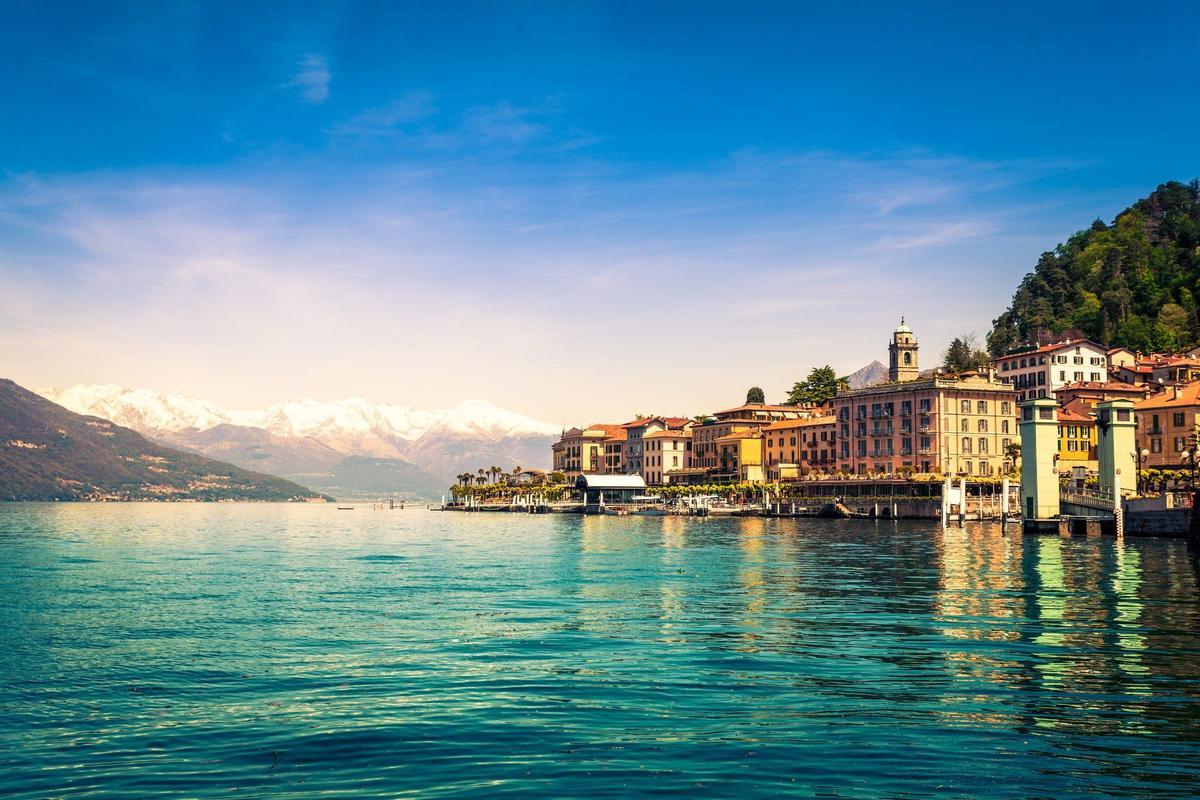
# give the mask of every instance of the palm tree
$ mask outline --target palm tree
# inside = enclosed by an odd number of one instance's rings
[[[500,467],[493,465],[489,471],[491,473],[493,482],[497,481],[499,476],[503,471]]]

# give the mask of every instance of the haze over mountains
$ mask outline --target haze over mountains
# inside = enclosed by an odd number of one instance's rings
[[[505,410],[483,400],[469,400],[447,410],[422,410],[396,404],[372,403],[361,398],[325,402],[303,399],[248,411],[229,410],[202,398],[110,385],[80,385],[65,390],[39,389],[41,395],[75,412],[104,418],[171,445],[292,480],[315,490],[341,496],[406,495],[436,497],[462,472],[495,465],[511,470],[514,466],[548,468],[551,444],[560,432],[559,427]]]

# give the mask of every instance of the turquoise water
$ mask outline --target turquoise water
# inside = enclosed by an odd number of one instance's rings
[[[17,798],[276,797],[585,797],[700,796],[1096,798],[1200,795],[1200,602],[1197,565],[1181,542],[1002,535],[992,526],[942,531],[928,524],[814,521],[649,519],[335,510],[323,505],[0,505],[0,795]]]

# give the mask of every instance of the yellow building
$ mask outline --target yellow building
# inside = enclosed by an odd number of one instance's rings
[[[1059,443],[1058,454],[1058,467],[1060,474],[1070,471],[1071,467],[1082,466],[1093,472],[1097,469],[1097,430],[1095,417],[1090,407],[1081,399],[1060,408],[1057,415]]]
[[[609,463],[605,459],[613,454],[605,452],[612,443],[608,441],[623,431],[620,425],[598,424],[582,428],[575,427],[564,432],[560,440],[552,446],[553,462],[554,470],[565,472],[568,480],[573,481],[582,474],[602,474],[608,472]],[[620,443],[623,448],[624,442],[623,438]]]
[[[763,451],[763,433],[758,427],[752,427],[730,433],[716,439],[717,459],[717,467],[712,476],[715,480],[738,482],[763,482],[765,478]]]
[[[712,417],[693,426],[692,469],[690,479],[695,480],[709,479],[719,481],[742,480],[762,480],[762,478],[748,478],[737,477],[743,470],[730,467],[734,449],[728,445],[725,450],[725,463],[722,463],[721,439],[737,434],[756,432],[774,423],[807,419],[823,412],[815,408],[802,406],[748,403],[737,407],[717,412]],[[763,471],[764,459],[760,441],[758,454],[754,456],[755,468],[750,472]],[[739,446],[738,455],[740,464],[741,451]]]

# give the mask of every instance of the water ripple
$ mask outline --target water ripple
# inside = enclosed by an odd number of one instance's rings
[[[72,797],[506,797],[756,796],[1077,798],[1195,797],[1200,739],[1200,570],[1181,542],[1027,537],[979,526],[947,530],[921,524],[767,520],[693,520],[432,514],[415,510],[342,515],[320,506],[46,505],[0,506],[0,795],[17,798]]]

